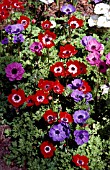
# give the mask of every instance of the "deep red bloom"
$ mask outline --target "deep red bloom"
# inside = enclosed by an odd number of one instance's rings
[[[54,93],[61,94],[64,92],[64,85],[63,87],[57,79],[54,83],[53,88]]]
[[[56,34],[52,32],[51,32],[48,30],[46,30],[44,34],[40,33],[38,36],[38,38],[44,47],[49,48],[50,48],[55,45],[53,41],[55,38],[56,40]]]
[[[87,67],[84,63],[80,62],[79,61],[80,69],[81,74],[86,74],[87,72]]]
[[[34,95],[30,95],[26,98],[27,106],[33,106],[34,105],[33,96]]]
[[[13,0],[11,3],[12,8],[17,9],[24,9],[23,2],[21,2],[18,0]]]
[[[37,107],[38,106],[41,104],[48,104],[49,102],[47,97],[49,93],[45,93],[43,90],[39,90],[35,92],[37,93],[36,94],[32,96],[32,99]]]
[[[69,19],[68,24],[70,27],[71,28],[73,29],[78,28],[83,26],[83,20],[81,19],[79,19],[74,16],[73,16]]]
[[[1,21],[8,18],[9,14],[8,10],[6,9],[2,9],[2,6],[0,6],[0,21]]]
[[[50,21],[46,20],[44,21],[42,21],[41,25],[43,29],[46,29],[44,30],[49,29],[51,29],[49,28],[53,25],[52,24]]]
[[[82,155],[82,156],[78,154],[74,156],[72,156],[72,162],[74,162],[76,166],[78,166],[87,170],[89,170],[88,164],[89,160],[86,156]]]
[[[84,95],[85,94],[91,91],[91,87],[89,86],[88,82],[87,82],[84,80],[82,80],[83,83],[81,87],[77,88],[81,91],[83,91]]]
[[[8,10],[10,7],[10,2],[6,1],[3,1],[2,5],[1,3],[0,5],[0,9],[3,9]]]
[[[23,25],[24,29],[26,29],[30,23],[30,19],[26,16],[20,16],[20,19],[16,22]]]
[[[8,97],[8,102],[12,104],[14,107],[18,107],[22,105],[26,100],[25,94],[23,90],[22,89],[18,89],[18,90],[13,89],[12,92]]]
[[[38,83],[38,87],[40,88],[46,92],[51,91],[53,87],[53,83],[55,82],[51,81],[42,79],[40,79]]]
[[[58,115],[57,113],[52,111],[52,109],[48,110],[44,113],[44,115],[43,116],[44,120],[50,124],[54,123],[57,119]]]
[[[42,154],[44,157],[45,158],[51,158],[53,156],[54,152],[56,149],[53,145],[53,144],[48,141],[43,142],[40,146],[40,150]]]
[[[50,71],[53,72],[54,76],[58,77],[59,76],[65,76],[65,69],[63,64],[65,63],[62,62],[57,62],[51,66],[50,67]]]
[[[75,49],[75,47],[70,44],[66,44],[65,46],[60,46],[60,52],[58,54],[60,58],[68,58],[75,55],[78,51]]]
[[[60,112],[60,121],[62,121],[68,123],[72,123],[73,122],[73,118],[72,117],[69,113],[65,112]]]
[[[80,67],[80,65],[78,61],[77,60],[71,61],[73,60],[70,60],[66,63],[67,67],[67,72],[69,75],[70,73],[72,77],[75,77],[81,74]]]

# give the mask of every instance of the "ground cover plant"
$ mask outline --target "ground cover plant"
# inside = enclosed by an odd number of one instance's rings
[[[0,84],[0,93],[1,97],[0,112],[0,154],[0,158],[4,160],[12,169],[15,166],[21,169],[32,170],[40,169],[45,170],[73,170],[79,169],[104,170],[110,168],[110,147],[109,143],[110,129],[110,40],[110,8],[109,1],[98,0],[88,1],[81,1],[83,8],[92,6],[93,10],[88,12],[77,10],[81,9],[77,1],[44,0],[38,1],[3,0],[0,4],[0,24],[1,38],[0,49],[1,53],[0,62],[0,75],[1,79]]]

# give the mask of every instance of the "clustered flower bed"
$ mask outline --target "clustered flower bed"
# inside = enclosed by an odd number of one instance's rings
[[[1,45],[0,43],[1,56],[0,60],[1,66],[0,70],[1,80],[0,86],[1,88],[1,124],[10,126],[4,131],[4,135],[10,140],[10,145],[8,148],[9,153],[3,156],[8,165],[14,164],[20,167],[24,167],[29,170],[44,169],[53,170],[91,169],[104,170],[110,168],[109,161],[109,144],[110,126],[109,122],[110,98],[110,38],[109,40],[110,31],[107,26],[106,32],[103,31],[103,27],[99,28],[99,32],[97,34],[97,27],[89,27],[88,21],[90,22],[89,15],[87,18],[78,12],[71,2],[67,1],[61,7],[59,1],[56,2],[60,10],[55,18],[51,16],[46,18],[41,16],[37,17],[36,8],[45,6],[47,11],[51,3],[55,1],[34,1],[22,2],[18,0],[4,0],[0,5],[0,22],[4,25],[1,31]],[[110,5],[106,4],[108,14],[110,13]],[[100,1],[93,1],[94,5],[100,5]],[[31,11],[29,6],[33,6]],[[3,141],[1,139],[1,147]]]

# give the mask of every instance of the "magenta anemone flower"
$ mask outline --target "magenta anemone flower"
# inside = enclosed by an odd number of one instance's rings
[[[7,65],[6,69],[5,67],[6,77],[8,77],[10,81],[19,80],[21,80],[23,75],[25,71],[24,68],[23,68],[21,63],[14,62],[12,63]]]
[[[86,58],[86,59],[92,66],[97,65],[100,61],[101,54],[99,52],[95,51],[91,53],[89,53],[89,54]]]
[[[40,54],[41,54],[41,50],[43,49],[43,46],[41,42],[33,42],[30,46],[30,50],[35,53]]]
[[[104,49],[104,48],[103,44],[99,43],[96,39],[92,39],[90,40],[89,40],[86,46],[86,50],[90,51],[91,52],[98,51],[99,52]]]
[[[106,64],[109,65],[110,65],[110,52],[105,56],[106,58]]]

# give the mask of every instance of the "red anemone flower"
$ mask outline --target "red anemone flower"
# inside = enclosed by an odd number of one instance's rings
[[[67,67],[67,71],[69,75],[70,73],[72,77],[75,77],[81,74],[80,67],[80,65],[78,61],[77,60],[71,61],[73,60],[70,60],[66,63]]]
[[[78,51],[75,49],[75,47],[70,44],[66,44],[65,46],[60,46],[60,52],[58,54],[60,58],[68,58],[75,55]]]
[[[47,21],[42,21],[41,25],[44,30],[49,29],[51,29],[49,28],[53,25],[52,24],[50,21],[46,20]]]
[[[83,83],[81,87],[77,88],[85,94],[91,91],[91,87],[89,86],[88,82],[87,82],[84,80],[82,80]]]
[[[8,10],[10,7],[10,2],[6,1],[2,1],[4,2],[0,4],[0,9],[3,9]]]
[[[83,26],[83,20],[81,19],[79,19],[74,16],[73,16],[69,19],[68,24],[70,27],[71,28],[73,29],[78,28]]]
[[[86,74],[87,72],[87,67],[84,63],[80,62],[79,61],[80,69],[81,74]]]
[[[73,122],[73,118],[72,117],[69,113],[65,112],[60,112],[60,121],[62,121],[68,123],[72,123]]]
[[[8,97],[8,102],[12,104],[14,107],[18,107],[22,105],[26,100],[25,94],[23,90],[22,89],[18,89],[18,90],[13,89],[12,92]]]
[[[58,77],[59,76],[65,76],[65,69],[63,64],[65,63],[62,62],[57,62],[51,66],[50,67],[50,71],[53,72],[54,76]]]
[[[20,19],[16,22],[23,25],[24,29],[26,29],[30,23],[30,19],[26,16],[20,16]]]
[[[29,95],[26,99],[27,106],[29,106],[29,107],[34,105],[33,96],[34,95]]]
[[[23,2],[21,2],[18,0],[13,0],[11,3],[12,8],[17,9],[24,9]]]
[[[82,155],[82,156],[78,154],[73,156],[72,157],[72,162],[76,164],[75,165],[85,169],[85,170],[89,170],[88,164],[89,160],[86,156]]]
[[[48,124],[52,124],[53,123],[57,120],[58,114],[57,113],[52,111],[52,109],[49,110],[48,110],[44,113],[43,117],[46,122],[48,122]]]
[[[57,79],[54,83],[53,88],[54,93],[61,94],[64,92],[64,85],[63,87]]]
[[[49,102],[47,97],[49,93],[45,93],[43,90],[39,90],[35,92],[37,93],[36,94],[32,96],[32,99],[37,107],[38,106],[41,104],[48,104]]]
[[[53,83],[55,82],[51,81],[42,79],[40,79],[38,83],[38,87],[40,88],[46,92],[51,91],[53,87]]]
[[[56,149],[51,142],[47,141],[44,141],[40,146],[40,150],[42,154],[44,157],[45,158],[51,158],[53,156],[54,152]]]
[[[4,9],[1,8],[1,5],[0,7],[0,21],[1,21],[8,18],[9,17],[9,13],[8,10]]]
[[[38,36],[38,38],[44,47],[49,48],[50,48],[55,45],[53,41],[55,38],[56,40],[56,34],[52,32],[51,32],[48,30],[46,30],[44,34],[40,33]]]

